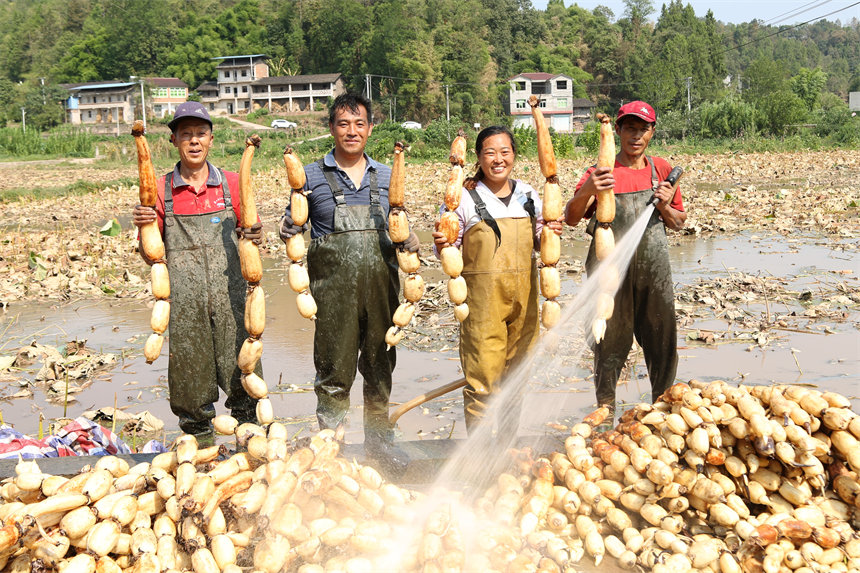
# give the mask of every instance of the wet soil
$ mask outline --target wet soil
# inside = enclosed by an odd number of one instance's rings
[[[800,383],[838,391],[860,403],[860,307],[858,217],[860,163],[849,152],[829,152],[815,156],[790,154],[762,157],[686,156],[672,161],[690,167],[683,192],[690,216],[686,231],[669,235],[679,323],[679,379],[722,379],[747,384]],[[115,360],[86,378],[71,380],[73,401],[64,406],[55,386],[36,380],[40,363],[0,371],[0,407],[4,420],[25,433],[36,433],[40,414],[48,420],[114,405],[134,414],[145,409],[164,421],[168,435],[177,429],[166,399],[167,347],[155,364],[146,365],[140,353],[149,329],[148,275],[136,252],[128,215],[136,199],[136,189],[110,189],[85,197],[1,205],[5,230],[0,252],[4,264],[0,276],[0,360],[35,342],[58,347],[77,339],[98,354],[112,354]],[[286,283],[286,257],[274,234],[276,216],[283,206],[284,174],[256,174],[261,215],[271,235],[264,253],[267,314],[263,368],[277,416],[298,432],[315,430],[312,356],[313,324],[297,315],[294,295]],[[399,348],[392,400],[393,406],[460,377],[456,324],[444,291],[443,275],[426,247],[422,273],[429,287],[420,311]],[[594,401],[590,352],[581,346],[556,349],[554,374],[530,382],[523,415],[523,432],[544,433],[547,422],[568,423],[590,409]],[[403,439],[465,438],[460,394],[456,391],[405,414],[397,424]],[[422,241],[427,241],[445,177],[445,166],[408,166],[410,218]],[[563,301],[572,299],[583,279],[582,267],[587,245],[581,227],[564,231]],[[619,387],[619,399],[633,403],[648,397],[650,389],[641,352],[634,350]],[[8,169],[0,163],[0,182],[11,177],[48,177],[54,182],[74,169]],[[348,441],[361,442],[361,376],[354,385]],[[124,229],[116,238],[100,235],[96,229],[115,216]],[[518,166],[519,176],[535,184],[536,164],[524,162]],[[829,167],[824,174],[808,174],[797,164],[812,161]],[[575,180],[586,163],[561,163]],[[98,168],[87,166],[86,178],[98,177]]]

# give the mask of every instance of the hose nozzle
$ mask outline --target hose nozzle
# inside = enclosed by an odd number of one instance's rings
[[[671,184],[674,190],[684,173],[683,168],[679,167],[674,167],[667,176],[665,180]],[[653,205],[657,202],[656,194],[652,194],[651,198],[647,201],[646,206]]]

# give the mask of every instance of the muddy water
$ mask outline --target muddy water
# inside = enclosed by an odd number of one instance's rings
[[[72,339],[86,339],[90,349],[117,354],[117,365],[96,377],[68,406],[68,416],[73,417],[87,410],[116,404],[134,413],[147,409],[166,422],[168,430],[176,431],[176,422],[166,401],[167,348],[153,365],[145,365],[140,352],[149,329],[149,310],[143,302],[104,299],[55,304],[29,302],[12,305],[0,314],[0,355],[8,355],[33,341],[59,346]],[[812,334],[783,330],[769,330],[770,343],[760,347],[754,340],[706,345],[686,341],[684,328],[679,333],[680,360],[678,378],[723,379],[736,383],[766,384],[777,383],[808,384],[841,392],[853,398],[857,410],[860,391],[860,335],[856,327],[860,313],[849,310],[841,322],[810,322]],[[684,238],[671,249],[675,284],[683,285],[736,272],[784,278],[792,291],[816,290],[824,280],[830,285],[841,281],[856,291],[860,256],[836,250],[819,238],[744,235],[729,238],[703,239]],[[268,258],[263,284],[267,294],[267,325],[264,337],[263,369],[277,416],[286,420],[294,431],[315,429],[312,356],[313,323],[298,316],[293,292],[287,287],[284,261]],[[568,411],[562,417],[575,420],[592,407],[594,397],[588,358],[583,348],[559,348],[556,354],[558,363],[549,379],[532,383],[524,405],[524,432],[542,432],[545,412],[562,397]],[[412,349],[407,338],[399,349],[392,401],[395,405],[460,377],[456,347],[435,353]],[[398,424],[402,439],[465,438],[460,395],[456,391],[403,415]],[[41,387],[31,386],[32,398],[4,399],[1,405],[4,420],[25,432],[35,433],[40,412],[48,418],[63,416],[62,402],[49,404]],[[619,384],[619,400],[638,402],[650,395],[646,370],[640,355],[628,379]],[[361,442],[361,380],[359,376],[352,391],[353,410],[347,433],[348,442]],[[14,379],[32,382],[38,367],[30,371],[3,374],[2,397],[21,390]],[[792,301],[772,301],[767,308],[749,307],[755,315],[768,309],[771,314],[802,313],[802,306]],[[696,320],[690,327],[719,333],[734,328],[721,319]],[[566,257],[583,260],[587,243],[565,237]],[[563,276],[563,296],[571,299],[581,280],[572,274]],[[424,275],[430,282],[442,278],[428,269]],[[833,333],[825,334],[825,323]]]

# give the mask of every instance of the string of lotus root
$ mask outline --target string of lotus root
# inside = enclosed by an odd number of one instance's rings
[[[404,281],[404,296],[405,300],[396,310],[393,317],[393,326],[388,329],[385,337],[385,341],[389,348],[399,343],[404,335],[404,330],[414,315],[418,302],[422,297],[425,291],[425,282],[418,272],[420,265],[419,253],[408,251],[401,247],[396,250],[396,254],[400,270],[407,275]],[[410,235],[408,220],[404,209],[405,199],[405,150],[402,142],[396,142],[394,149],[393,163],[389,188],[389,234],[393,243],[403,243]]]
[[[455,305],[454,314],[457,320],[462,323],[468,316],[469,308],[465,301],[467,296],[467,286],[465,280],[461,275],[463,267],[463,259],[459,248],[454,246],[459,237],[460,227],[458,216],[455,212],[460,203],[464,181],[464,166],[466,155],[466,142],[465,133],[461,127],[452,143],[449,159],[451,166],[445,192],[444,202],[447,210],[441,215],[437,230],[443,234],[449,246],[442,248],[440,252],[440,258],[443,270],[450,278],[447,284],[449,299]]]
[[[303,262],[306,252],[305,240],[302,233],[296,233],[286,241],[286,252],[291,262],[288,272],[288,281],[290,286],[297,294],[296,304],[300,314],[305,318],[312,320],[316,319],[317,305],[309,289],[309,276],[307,267]],[[291,189],[290,209],[294,225],[301,226],[307,222],[309,213],[307,196],[304,190],[306,176],[302,163],[291,147],[287,147],[283,155],[289,184]]]
[[[542,215],[545,222],[561,220],[563,212],[562,194],[557,175],[557,164],[548,128],[544,117],[539,107],[540,99],[534,95],[529,98],[528,102],[531,107],[537,134],[538,157],[541,171],[546,180],[543,188]],[[555,299],[560,295],[561,279],[556,265],[560,257],[560,238],[553,229],[544,224],[540,239],[540,257],[543,265],[540,270],[540,284],[541,292],[546,299],[542,304],[541,320],[544,327],[550,329],[560,320],[561,307]]]
[[[163,335],[169,323],[170,307],[170,286],[168,270],[165,260],[165,248],[156,220],[139,228],[141,248],[147,259],[154,262],[151,266],[151,286],[153,295],[156,300],[153,306],[151,317],[151,326],[153,333],[147,338],[144,348],[145,363],[150,364],[157,359],[160,354],[164,339]],[[134,136],[137,150],[139,178],[139,201],[141,205],[155,208],[157,195],[157,180],[152,162],[151,152],[145,136],[143,122],[139,120],[132,125],[132,135]]]
[[[265,381],[254,372],[262,353],[262,343],[260,339],[265,325],[265,294],[259,283],[262,277],[262,265],[259,248],[254,242],[243,237],[239,239],[239,254],[242,275],[248,283],[244,318],[245,328],[249,337],[244,341],[237,358],[237,364],[242,373],[241,380],[244,389],[253,399],[257,400],[256,413],[258,421],[262,424],[270,424],[274,418],[273,409]],[[258,135],[253,135],[245,140],[246,147],[241,158],[239,173],[239,191],[241,210],[241,226],[246,229],[257,223],[258,218],[251,178],[251,163],[255,150],[259,147],[261,139]]]
[[[614,189],[598,190],[596,211],[597,225],[594,231],[594,242],[596,259],[601,262],[609,258],[615,247],[615,240],[611,225],[615,215],[615,204]],[[595,317],[592,323],[592,334],[596,343],[600,343],[604,337],[606,329],[606,321],[612,316],[614,309],[614,294],[618,285],[618,270],[613,267],[602,270],[603,279],[597,297]],[[597,164],[597,168],[606,167],[613,169],[615,161],[615,139],[610,117],[605,114],[598,114],[597,118],[600,123],[600,143]]]

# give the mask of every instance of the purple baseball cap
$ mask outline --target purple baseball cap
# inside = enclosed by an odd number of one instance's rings
[[[213,124],[207,110],[201,103],[194,101],[187,101],[178,105],[175,111],[174,118],[167,124],[171,131],[174,131],[178,124],[182,119],[192,118],[201,119],[209,123],[211,129]]]

